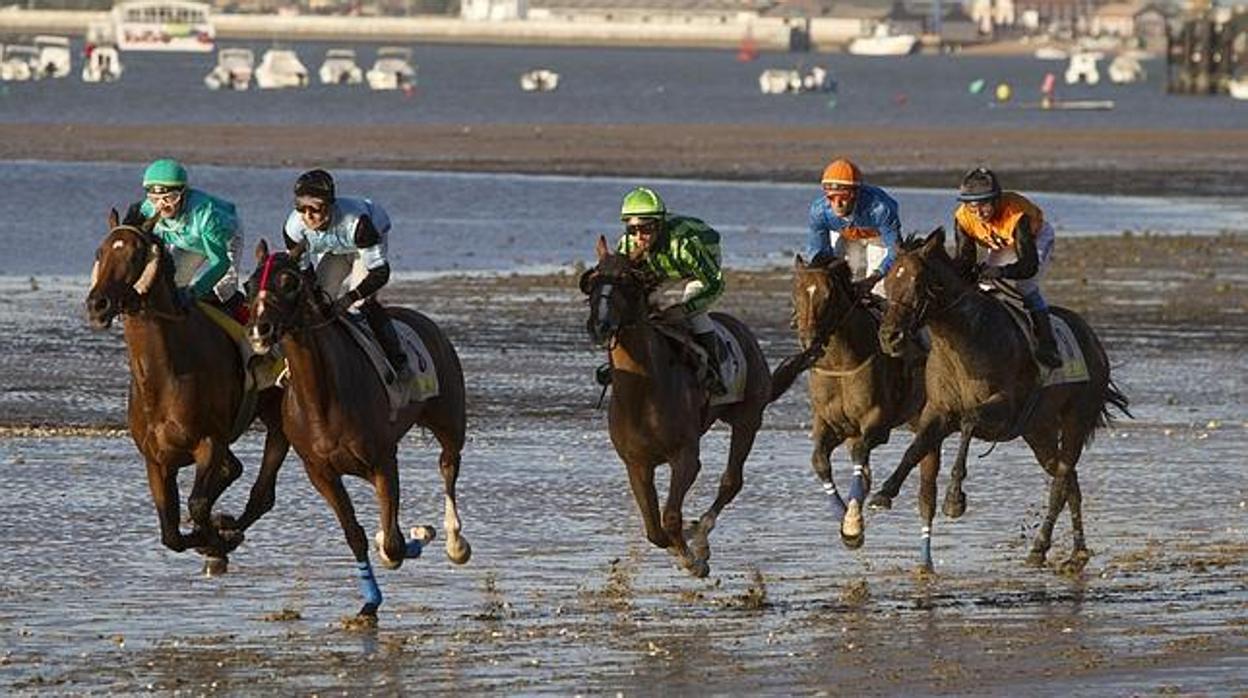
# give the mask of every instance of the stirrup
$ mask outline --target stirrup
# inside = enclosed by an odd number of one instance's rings
[[[1061,368],[1063,364],[1060,354],[1054,350],[1051,353],[1042,349],[1037,349],[1034,355],[1037,362],[1051,369],[1055,370]]]
[[[595,382],[601,386],[605,387],[611,384],[612,376],[612,367],[610,362],[604,362],[595,369]]]

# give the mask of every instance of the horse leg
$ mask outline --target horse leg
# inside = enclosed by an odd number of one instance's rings
[[[400,499],[400,491],[397,461],[393,453],[387,455],[379,466],[374,469],[372,481],[378,501],[380,527],[375,537],[382,564],[389,569],[398,569],[406,558],[420,557],[424,542],[415,536],[411,541],[405,540],[398,521],[398,510]]]
[[[657,547],[665,549],[673,544],[662,527],[654,482],[654,467],[638,462],[626,462],[630,485],[642,517],[647,539]]]
[[[845,515],[846,506],[838,492],[834,482],[830,459],[832,452],[844,441],[830,427],[825,421],[816,416],[812,432],[812,439],[814,446],[811,457],[811,465],[816,475],[821,481],[825,492],[829,497],[835,520],[839,523]]]
[[[846,504],[847,510],[841,524],[841,535],[844,545],[851,549],[861,548],[865,539],[865,524],[863,516],[863,504],[870,487],[870,452],[874,447],[887,440],[888,429],[877,426],[864,427],[862,436],[848,440],[853,470],[849,499]]]
[[[1070,513],[1072,529],[1072,555],[1062,566],[1062,571],[1068,573],[1077,573],[1085,566],[1090,557],[1085,541],[1082,517],[1082,501],[1077,472],[1077,465],[1082,454],[1084,439],[1082,435],[1068,426],[1063,430],[1062,441],[1062,460],[1071,464],[1067,482],[1067,501]]]
[[[456,485],[459,472],[463,442],[462,435],[458,440],[440,432],[435,432],[442,447],[439,459],[439,468],[444,484],[445,497],[444,512],[444,524],[447,538],[445,547],[448,558],[455,564],[464,564],[471,558],[471,547],[467,539],[461,534],[461,522],[458,511],[456,497]],[[413,530],[414,539],[419,531]]]
[[[670,461],[671,479],[667,498],[662,512],[662,526],[670,541],[669,551],[681,559],[687,571],[695,577],[705,577],[709,572],[709,566],[706,561],[693,558],[686,544],[683,529],[683,501],[701,468],[696,441],[692,448],[685,448]]]
[[[226,521],[219,525],[227,531],[237,530],[240,535],[265,514],[271,510],[275,502],[275,490],[277,476],[291,445],[278,425],[267,424],[268,429],[266,435],[261,467],[253,484],[242,516],[236,521]]]
[[[176,475],[177,470],[148,458],[146,464],[149,486],[154,505],[157,511],[161,530],[161,542],[167,548],[175,552],[182,552],[189,548],[200,546],[206,543],[203,530],[196,530],[188,535],[181,534],[180,525],[181,518]]]
[[[921,532],[920,571],[926,573],[933,571],[933,564],[931,554],[931,533],[935,510],[937,479],[940,467],[940,452],[936,451],[925,455],[920,464],[920,480],[918,509],[922,522]]]
[[[718,515],[737,495],[743,487],[743,466],[751,451],[760,423],[733,425],[727,466],[721,477],[717,496],[711,507],[699,520],[690,544],[694,558],[704,563],[708,562],[710,557],[709,536],[716,524]]]
[[[939,451],[941,443],[950,432],[946,416],[925,409],[919,419],[914,438],[904,454],[898,466],[882,485],[878,493],[872,497],[869,504],[872,508],[887,509],[891,508],[892,499],[897,496],[903,483],[913,468],[930,453]]]
[[[942,508],[943,514],[952,519],[957,519],[965,513],[966,505],[966,497],[962,489],[962,485],[967,473],[966,468],[967,460],[972,439],[973,428],[968,424],[964,422],[962,428],[957,456],[951,470],[951,479]]]
[[[212,507],[223,491],[241,475],[242,466],[225,445],[213,438],[206,438],[191,452],[196,462],[196,472],[194,484],[188,499],[188,512],[196,530],[201,531],[208,544],[198,547],[200,552],[205,556],[204,573],[209,576],[224,574],[228,568],[228,553],[240,544],[242,539],[235,536],[231,542],[222,538],[212,520]]]
[[[1067,494],[1068,476],[1072,468],[1059,453],[1057,442],[1057,433],[1025,434],[1025,439],[1043,468],[1051,475],[1048,510],[1034,541],[1028,557],[1028,564],[1035,566],[1043,566],[1048,552],[1051,546],[1051,536],[1057,517],[1065,505]]]
[[[313,485],[334,511],[356,560],[356,568],[360,591],[364,601],[358,615],[375,618],[383,597],[374,575],[369,559],[367,538],[364,530],[357,521],[352,503],[339,475],[330,471],[323,465],[315,466],[307,465],[306,470]]]

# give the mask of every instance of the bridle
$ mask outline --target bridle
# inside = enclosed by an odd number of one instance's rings
[[[327,292],[313,284],[309,293],[304,286],[312,280],[311,271],[305,271],[292,263],[293,269],[284,268],[275,270],[275,263],[281,253],[272,253],[267,256],[260,266],[259,270],[260,276],[256,290],[255,298],[273,306],[278,311],[279,317],[269,321],[273,328],[273,333],[277,338],[286,333],[301,333],[321,328],[334,322],[335,316],[325,310],[332,303]],[[309,324],[293,324],[289,321],[297,315],[298,307],[301,299],[320,321]],[[283,273],[294,279],[294,286],[286,291],[271,287],[276,278]]]
[[[111,229],[106,239],[119,232],[130,233],[137,237],[139,242],[137,247],[143,254],[140,276],[128,288],[125,297],[118,300],[117,305],[122,314],[133,315],[144,312],[156,318],[177,321],[184,320],[189,314],[184,312],[171,313],[153,308],[147,300],[154,283],[156,283],[164,253],[161,241],[155,236],[142,228],[127,224],[118,224]],[[97,251],[97,257],[92,271],[91,288],[96,288],[100,269],[100,260]],[[117,240],[114,244],[121,242]]]

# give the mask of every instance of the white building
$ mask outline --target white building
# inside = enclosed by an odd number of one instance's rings
[[[528,0],[461,0],[461,17],[466,20],[485,21],[497,21],[526,19],[528,15]]]

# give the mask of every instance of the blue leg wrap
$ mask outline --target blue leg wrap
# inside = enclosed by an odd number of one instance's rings
[[[406,547],[406,551],[405,558],[417,558],[421,556],[423,544],[420,540],[415,539],[407,540]]]
[[[375,578],[371,565],[367,560],[356,563],[358,580],[361,594],[365,602],[365,607],[375,611],[381,604],[383,600],[382,594]]]
[[[855,465],[849,495],[849,499],[861,503],[865,498],[865,483],[863,478],[861,465]]]
[[[930,528],[924,527],[922,532],[921,543],[921,564],[930,570],[933,566],[931,554],[931,541]]]
[[[844,502],[834,486],[831,482],[824,482],[823,487],[829,499],[835,519],[838,522],[843,519],[847,510]]]

